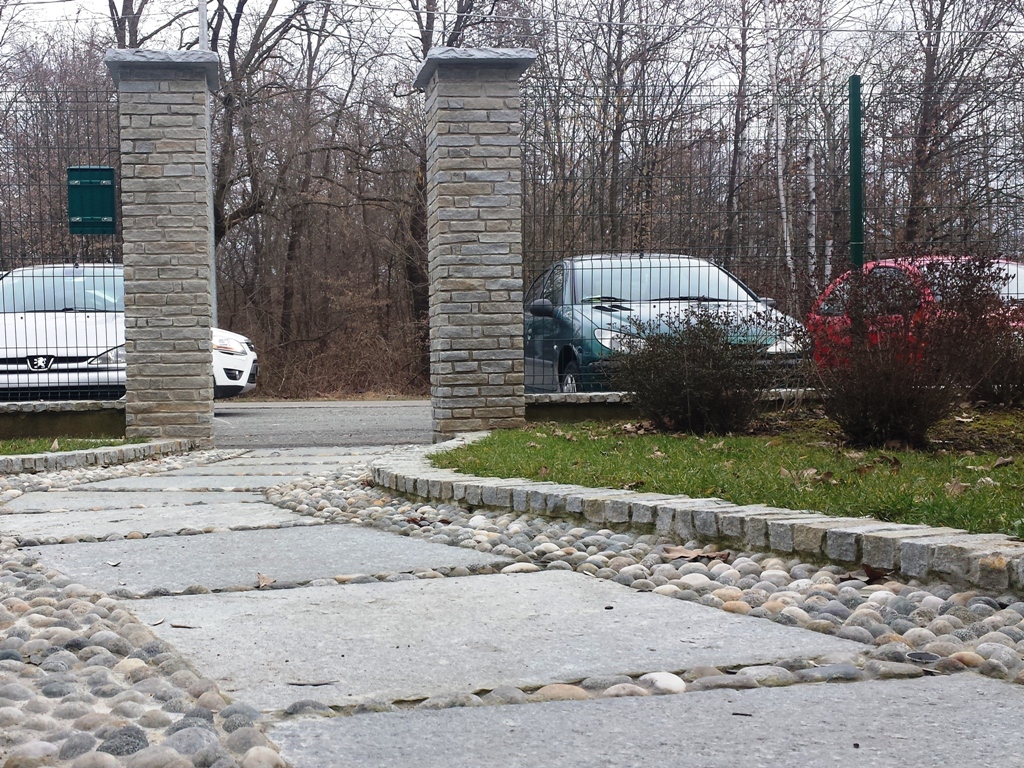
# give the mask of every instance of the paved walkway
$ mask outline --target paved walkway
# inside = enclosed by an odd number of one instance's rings
[[[409,767],[697,765],[701,766],[902,766],[1018,764],[1023,749],[1024,687],[971,674],[679,694],[424,710],[412,706],[423,700],[443,702],[510,686],[530,692],[543,686],[714,666],[724,670],[798,659],[840,664],[857,659],[865,645],[643,592],[569,571],[499,573],[508,561],[471,549],[439,545],[364,527],[325,524],[267,503],[261,490],[268,485],[365,462],[387,448],[258,450],[230,461],[155,475],[94,482],[71,491],[25,494],[2,509],[0,533],[32,539],[144,534],[138,538],[27,547],[43,564],[90,588],[147,596],[123,602],[140,622],[187,657],[198,672],[215,681],[226,698],[260,709],[267,734],[294,768],[349,766]],[[406,575],[417,569],[461,569],[462,578],[416,579]],[[384,582],[364,576],[381,572],[396,574]]]

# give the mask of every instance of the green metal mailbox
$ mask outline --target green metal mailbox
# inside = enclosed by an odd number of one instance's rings
[[[93,235],[116,234],[116,189],[114,168],[102,166],[76,166],[68,168],[68,213],[71,234]]]

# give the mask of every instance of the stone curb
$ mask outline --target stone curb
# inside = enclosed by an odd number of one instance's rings
[[[694,540],[751,550],[763,550],[902,574],[903,578],[942,582],[990,591],[1024,590],[1024,542],[999,534],[974,535],[959,529],[888,523],[868,518],[838,518],[810,511],[798,511],[759,505],[736,505],[718,498],[695,498],[603,488],[590,488],[513,478],[478,477],[430,466],[428,455],[462,446],[481,438],[487,433],[470,433],[435,445],[379,458],[369,465],[374,483],[400,494],[473,507],[496,508],[522,514],[575,517],[600,526],[626,526],[678,537],[682,542]]]
[[[73,451],[0,457],[0,475],[32,474],[92,466],[106,466],[127,463],[153,457],[182,454],[192,450],[194,444],[188,439],[170,439],[113,447],[103,447]]]

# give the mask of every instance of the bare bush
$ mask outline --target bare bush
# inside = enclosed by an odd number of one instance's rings
[[[785,330],[767,314],[741,319],[702,305],[691,311],[646,322],[636,321],[622,337],[622,350],[612,356],[612,387],[633,393],[633,405],[661,430],[722,434],[739,430],[748,426],[756,411],[759,397],[772,382],[774,372],[763,351]]]
[[[1006,321],[997,288],[1002,275],[990,259],[978,257],[920,260],[909,260],[909,270],[889,270],[887,279],[873,279],[869,273],[855,273],[850,281],[845,314],[839,324],[817,332],[813,340],[826,413],[838,424],[852,444],[883,445],[891,440],[915,446],[926,445],[928,429],[947,415],[995,367],[999,359],[998,340]]]

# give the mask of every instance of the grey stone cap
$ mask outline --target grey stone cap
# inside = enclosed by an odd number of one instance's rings
[[[119,446],[102,447],[73,451],[11,456],[0,457],[0,475],[32,474],[92,466],[109,466],[137,461],[157,456],[178,455],[190,451],[193,447],[189,439],[171,439]]]
[[[672,537],[684,542],[695,540],[748,550],[772,551],[813,561],[830,561],[852,567],[865,566],[911,579],[946,582],[956,586],[998,592],[1024,592],[1024,541],[998,534],[972,535],[963,530],[881,522],[870,518],[838,518],[811,511],[797,511],[758,505],[739,506],[721,499],[663,495],[604,488],[589,488],[512,478],[477,477],[431,466],[428,458],[430,454],[465,445],[487,435],[479,432],[459,436],[446,442],[387,455],[370,463],[374,483],[401,494],[475,507],[501,509],[521,514],[555,517],[578,517],[601,527],[622,526]]]
[[[125,400],[102,401],[83,400],[79,401],[42,401],[20,402],[8,402],[0,403],[0,413],[25,413],[48,412],[84,412],[106,410],[125,410]]]
[[[413,82],[413,87],[422,89],[426,88],[431,78],[442,63],[447,66],[504,67],[514,71],[517,76],[523,74],[537,58],[538,53],[532,49],[520,48],[459,48],[443,46],[438,46],[430,49]]]
[[[220,82],[219,76],[220,58],[216,52],[205,50],[160,50],[138,49],[109,49],[103,59],[115,83],[119,83],[121,71],[127,68],[175,68],[196,69],[205,73],[210,90],[218,89]]]

